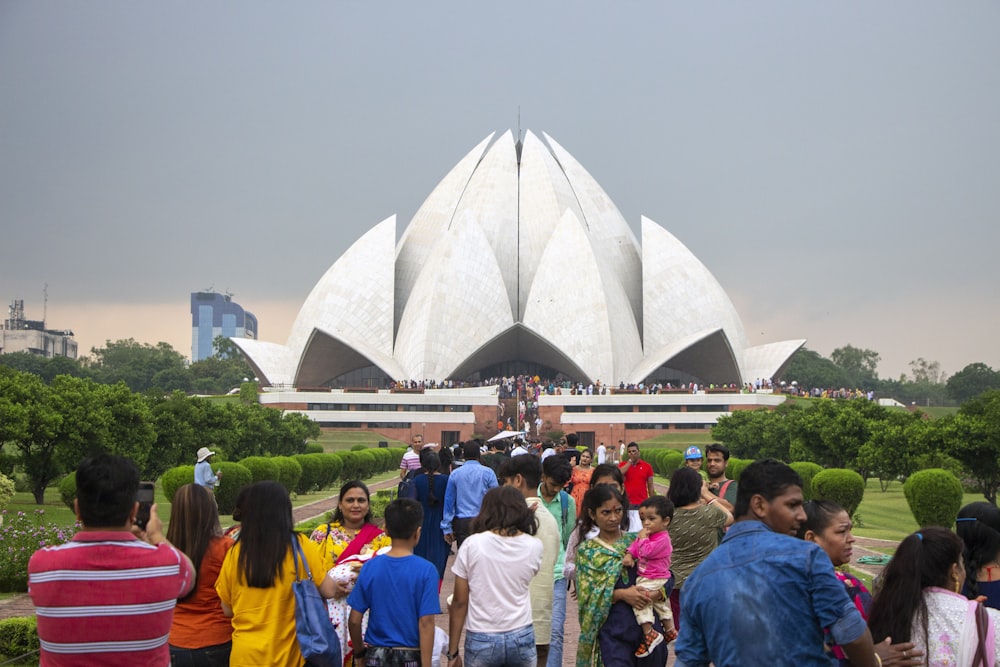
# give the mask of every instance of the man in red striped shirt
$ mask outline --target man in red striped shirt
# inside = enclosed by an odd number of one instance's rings
[[[191,560],[168,543],[154,505],[144,533],[132,527],[139,504],[136,500],[140,476],[132,460],[117,456],[102,455],[84,460],[76,470],[77,498],[73,505],[83,528],[68,544],[40,549],[29,561],[29,593],[35,605],[41,649],[41,665],[170,665],[168,641],[176,599],[187,594],[193,587],[195,576]]]

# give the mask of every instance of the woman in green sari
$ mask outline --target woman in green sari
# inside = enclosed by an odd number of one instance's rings
[[[666,664],[667,650],[665,643],[658,645],[647,657],[637,658],[634,654],[643,638],[641,627],[636,621],[632,609],[648,606],[654,598],[664,599],[662,591],[647,596],[643,590],[635,586],[635,570],[623,568],[622,561],[627,548],[635,538],[635,533],[627,533],[626,503],[620,492],[613,486],[594,487],[585,495],[581,520],[578,529],[582,542],[577,552],[576,565],[580,634],[576,667],[661,667]],[[584,536],[595,526],[600,530],[597,536],[584,540]]]

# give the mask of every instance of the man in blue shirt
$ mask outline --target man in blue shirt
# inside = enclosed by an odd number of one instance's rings
[[[444,501],[443,517],[441,525],[445,540],[450,544],[457,541],[459,547],[470,532],[471,522],[479,513],[482,500],[488,490],[498,486],[497,476],[491,468],[484,466],[480,463],[480,444],[476,441],[469,441],[463,444],[463,451],[466,461],[461,467],[451,473]]]
[[[824,646],[826,629],[832,642],[841,645],[853,665],[877,667],[878,663],[869,629],[836,576],[828,556],[817,545],[793,537],[805,518],[800,476],[788,466],[771,458],[750,464],[741,475],[736,506],[737,519],[720,544],[685,582],[681,596],[680,630],[676,645],[676,667],[700,667],[712,663],[719,667],[738,665],[833,665],[837,663]]]

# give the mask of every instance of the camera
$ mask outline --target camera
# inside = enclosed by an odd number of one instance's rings
[[[154,499],[155,484],[152,482],[140,482],[136,498],[139,506],[134,523],[139,529],[144,531],[150,517],[150,512]]]

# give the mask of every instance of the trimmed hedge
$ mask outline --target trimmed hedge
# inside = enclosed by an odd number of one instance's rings
[[[861,475],[852,470],[831,468],[820,471],[812,478],[812,499],[827,499],[835,501],[847,510],[849,516],[853,517],[864,495],[865,483]]]
[[[252,478],[252,482],[269,481],[280,481],[280,467],[273,459],[268,457],[255,456],[239,460],[239,464],[244,466],[251,472]]]
[[[74,501],[76,497],[76,493],[75,470],[64,477],[58,484],[58,489],[62,501],[70,510],[74,510]]]
[[[307,443],[305,447],[304,454],[320,454],[325,452],[323,445],[319,443]]]
[[[313,454],[320,465],[320,476],[317,482],[317,486],[321,489],[326,489],[332,487],[337,480],[343,465],[340,457],[334,454]]]
[[[16,617],[0,621],[0,655],[4,660],[8,660],[38,651],[40,647],[37,631],[37,622],[35,617]],[[16,664],[26,664],[21,661]]]
[[[162,474],[159,480],[163,494],[166,498],[167,503],[171,502],[177,489],[186,484],[190,484],[194,482],[194,465],[183,465],[168,470]]]
[[[355,444],[350,447],[350,451],[365,451],[369,449],[369,447],[363,444]]]
[[[812,483],[815,476],[824,469],[823,467],[813,462],[794,462],[789,465],[802,479],[803,484],[802,489],[805,502],[813,499],[813,488]]]
[[[904,494],[912,514],[920,527],[933,526],[952,527],[962,504],[963,490],[961,483],[951,472],[938,468],[922,470],[910,475],[904,484]]]
[[[726,473],[727,477],[738,482],[744,469],[754,461],[751,459],[743,459],[731,457],[727,464]]]
[[[296,494],[305,494],[319,488],[319,483],[323,473],[323,465],[318,454],[301,454],[291,457],[301,466],[302,472],[295,489]]]
[[[220,514],[231,514],[235,506],[236,498],[242,489],[253,482],[253,475],[248,468],[239,463],[227,462],[220,462],[215,465],[223,474],[215,491],[215,496]]]
[[[270,457],[279,467],[279,483],[290,493],[294,492],[303,473],[302,466],[293,457],[283,456]]]

